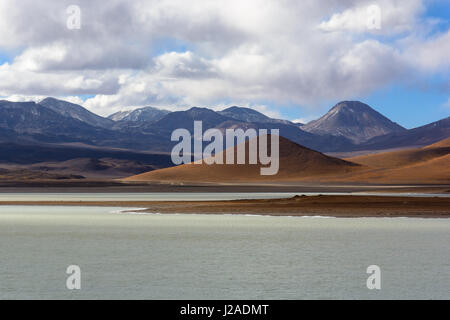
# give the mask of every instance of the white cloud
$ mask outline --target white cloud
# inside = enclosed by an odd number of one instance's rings
[[[414,39],[410,45],[407,57],[411,65],[416,69],[428,72],[450,72],[450,31],[447,32],[439,34],[427,40],[419,39]]]
[[[336,13],[327,21],[322,22],[319,26],[321,30],[329,32],[338,31],[370,32],[374,30],[381,29],[381,9],[378,5],[370,6],[365,5],[355,8],[351,8],[346,10],[341,13]]]
[[[75,43],[67,43],[60,41],[44,45],[31,47],[27,49],[14,59],[14,64],[18,70],[43,72],[56,71],[93,70],[116,69],[137,69],[141,67],[146,67],[148,59],[143,52],[137,51],[137,48],[133,47],[123,50],[123,44],[104,44],[100,46],[97,44],[83,44],[82,49]],[[115,56],[114,52],[121,52]]]
[[[448,72],[450,52],[448,32],[428,40],[421,15],[424,5],[422,0],[403,1],[399,0],[360,1],[350,0],[297,1],[293,0],[276,1],[268,0],[241,1],[197,0],[122,1],[114,0],[103,2],[77,0],[82,12],[81,30],[67,30],[65,9],[73,1],[63,0],[38,3],[30,0],[22,0],[20,7],[14,0],[1,0],[0,5],[0,51],[13,49],[21,51],[12,62],[0,65],[0,96],[73,96],[81,94],[94,94],[84,105],[96,112],[106,115],[119,109],[150,105],[176,110],[190,106],[217,106],[237,104],[254,108],[263,105],[318,105],[322,102],[365,95],[398,79],[407,79],[417,72]],[[366,32],[365,11],[370,4],[377,4],[381,10],[381,30]],[[182,43],[184,48],[172,48],[171,41]],[[274,112],[268,108],[263,110],[267,113]]]
[[[412,30],[417,27],[417,16],[425,9],[421,0],[411,0],[407,1],[401,0],[367,0],[365,1],[358,1],[358,5],[348,7],[341,12],[335,13],[327,20],[322,22],[318,28],[327,32],[341,31],[362,33],[363,32],[390,35]]]
[[[0,95],[4,96],[15,95],[57,95],[59,96],[68,95],[100,93],[110,94],[117,91],[119,87],[117,72],[113,71],[106,73],[96,71],[66,72],[56,72],[52,73],[36,72],[23,69],[23,66],[6,63],[0,66]]]

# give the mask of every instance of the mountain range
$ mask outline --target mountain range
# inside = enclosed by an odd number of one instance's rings
[[[179,128],[185,128],[192,132],[194,120],[203,121],[203,130],[217,128],[223,131],[229,128],[279,129],[280,135],[298,145],[324,153],[354,152],[369,153],[390,149],[425,146],[450,137],[450,117],[424,126],[408,130],[393,122],[364,103],[357,101],[341,101],[322,117],[303,125],[286,120],[271,118],[253,109],[234,106],[220,111],[204,108],[194,107],[184,111],[173,112],[148,106],[129,111],[117,112],[107,117],[101,117],[76,104],[52,98],[47,98],[39,102],[13,102],[0,100],[0,163],[32,163],[58,161],[66,161],[76,158],[103,159],[114,159],[122,161],[129,160],[132,167],[139,160],[143,170],[149,166],[160,168],[172,166],[169,153],[176,142],[169,141],[172,131]],[[65,152],[69,157],[61,157]]]
[[[92,126],[107,128],[111,127],[114,123],[114,121],[97,115],[91,112],[79,105],[49,97],[42,100],[38,104],[47,108],[67,118],[71,118],[79,120],[88,124]]]
[[[239,106],[235,106],[228,108],[218,112],[218,113],[222,115],[236,120],[245,122],[250,123],[248,122],[261,123],[277,123],[290,125],[294,124],[291,121],[271,118],[257,111],[250,108],[238,107]]]
[[[356,101],[343,101],[334,106],[329,112],[320,118],[309,123],[301,127],[302,130],[320,135],[329,134],[336,136],[342,136],[347,138],[356,144],[360,144],[374,137],[395,133],[404,133],[406,129],[390,120],[370,107],[366,104]]]
[[[148,107],[139,108],[134,110],[126,111],[120,111],[110,115],[107,118],[115,122],[153,122],[158,120],[162,118],[170,112],[166,110],[158,109],[153,107],[147,106]]]

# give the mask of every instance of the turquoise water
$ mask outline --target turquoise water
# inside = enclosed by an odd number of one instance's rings
[[[96,299],[100,298],[123,299],[362,299],[450,299],[450,220],[442,219],[377,218],[348,219],[214,215],[166,215],[126,214],[115,208],[89,207],[0,206],[0,299]],[[66,267],[77,264],[81,269],[81,290],[69,291],[66,287]],[[376,264],[381,268],[381,290],[368,290],[366,286],[366,267]]]

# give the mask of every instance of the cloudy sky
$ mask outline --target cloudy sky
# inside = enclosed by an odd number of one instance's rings
[[[450,5],[448,0],[232,0],[140,0],[128,1],[56,0],[50,1],[18,0],[0,0],[0,97],[12,100],[38,100],[49,95],[76,102],[101,115],[108,115],[116,111],[148,105],[179,111],[195,105],[220,109],[232,105],[251,107],[272,116],[307,121],[323,114],[338,101],[356,99],[366,102],[395,121],[407,127],[418,126],[450,115]],[[77,5],[81,11],[81,29],[67,28],[74,25],[74,12],[66,9],[71,5]]]

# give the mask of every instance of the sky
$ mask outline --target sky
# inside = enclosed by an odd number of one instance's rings
[[[359,100],[368,104],[394,121],[408,128],[422,125],[450,116],[450,1],[446,0],[226,0],[140,0],[130,1],[52,0],[41,2],[27,0],[0,0],[0,98],[15,101],[36,101],[51,96],[78,103],[98,114],[105,116],[120,110],[128,110],[144,106],[152,106],[172,110],[184,110],[193,106],[207,107],[218,110],[234,105],[252,108],[274,117],[306,122],[319,117],[341,100]]]

